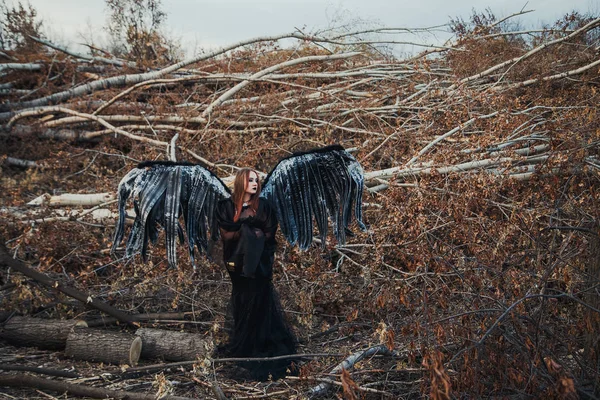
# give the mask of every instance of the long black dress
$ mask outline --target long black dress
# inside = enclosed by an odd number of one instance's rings
[[[275,235],[278,226],[275,214],[267,201],[261,199],[255,216],[247,206],[243,208],[240,219],[233,223],[234,207],[232,200],[228,199],[220,202],[217,209],[217,214],[223,245],[223,258],[232,282],[230,309],[233,324],[228,343],[220,350],[228,356],[260,358],[296,354],[296,339],[286,321],[275,289],[272,282],[272,270],[276,246]],[[259,380],[276,379],[285,375],[292,365],[290,360],[263,362],[245,362],[239,364],[249,371],[253,378]]]

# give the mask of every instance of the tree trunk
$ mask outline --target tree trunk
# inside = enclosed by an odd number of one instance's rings
[[[145,359],[160,359],[172,361],[182,361],[193,360],[206,354],[207,350],[206,346],[207,342],[201,335],[196,334],[155,329],[141,328],[136,331],[136,335],[141,337],[143,345],[142,348],[142,357]]]
[[[139,359],[142,348],[142,339],[130,334],[119,332],[107,332],[99,330],[89,329],[82,329],[71,332],[68,337],[65,353],[68,356],[80,360],[103,362],[117,364],[127,364],[131,366],[135,366]]]
[[[7,321],[0,335],[5,340],[11,344],[18,346],[37,347],[42,349],[61,350],[65,348],[68,335],[77,327],[87,327],[87,323],[82,320],[55,320],[16,316]]]

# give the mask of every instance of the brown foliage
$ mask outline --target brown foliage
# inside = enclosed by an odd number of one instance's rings
[[[368,383],[397,397],[465,398],[541,396],[564,399],[595,387],[598,357],[589,344],[597,327],[597,269],[593,268],[600,216],[598,86],[597,70],[512,89],[505,86],[580,68],[596,59],[596,30],[544,50],[486,76],[460,84],[460,80],[521,55],[542,43],[560,37],[590,21],[575,17],[527,41],[507,34],[503,26],[488,28],[495,20],[489,15],[474,22],[477,28],[457,28],[457,51],[448,51],[435,57],[400,60],[370,57],[295,65],[251,84],[214,110],[207,122],[198,122],[199,115],[216,98],[253,73],[297,57],[328,54],[322,47],[306,42],[294,52],[272,43],[261,43],[186,67],[185,74],[131,91],[98,115],[129,133],[167,143],[178,132],[178,159],[196,161],[190,150],[211,162],[213,171],[223,177],[231,175],[234,167],[250,166],[266,172],[288,153],[336,142],[359,149],[354,153],[367,172],[402,166],[400,172],[368,181],[370,187],[385,183],[388,189],[364,195],[368,233],[357,232],[346,247],[335,248],[332,242],[302,253],[281,240],[274,276],[285,307],[309,352],[350,353],[378,342],[398,351],[401,358],[363,360],[352,377],[345,370],[340,381],[346,398],[382,395],[358,390]],[[192,278],[184,245],[178,254],[181,270],[166,270],[164,243],[160,236],[147,264],[108,253],[113,221],[83,220],[25,223],[13,213],[39,194],[113,192],[122,176],[140,160],[165,160],[165,147],[120,136],[91,121],[76,120],[62,112],[54,111],[18,120],[12,131],[0,137],[2,160],[12,157],[33,160],[43,165],[42,171],[3,165],[1,201],[3,207],[1,233],[14,254],[58,279],[65,279],[130,312],[203,311],[208,325],[179,324],[171,326],[220,338],[229,288],[224,271],[201,258],[200,275]],[[13,283],[17,286],[2,292],[2,307],[55,318],[78,314],[91,318],[97,315],[78,304],[51,304],[54,294],[38,295],[36,285],[1,271],[2,284]],[[28,90],[39,89],[31,99],[90,81],[65,55],[55,55],[53,65],[39,72],[14,71],[1,78]],[[301,381],[288,382],[297,395],[306,391],[311,378],[329,371],[339,360],[329,357],[303,364]],[[121,92],[110,88],[63,105],[89,114]],[[446,166],[501,159],[499,164],[485,168],[442,171]],[[458,126],[457,131],[420,156],[407,174],[404,166],[427,145]],[[113,76],[132,71],[107,65],[99,74]],[[47,137],[58,131],[76,133],[71,140]],[[23,94],[10,93],[4,99],[14,106]],[[497,115],[464,125],[466,121],[498,111]],[[49,61],[48,53],[30,58]],[[53,216],[53,209],[46,208],[41,216]],[[31,132],[17,133],[25,125]],[[228,367],[218,366],[217,375]]]

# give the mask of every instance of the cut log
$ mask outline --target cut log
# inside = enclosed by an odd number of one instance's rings
[[[87,323],[82,320],[55,320],[15,316],[6,322],[0,334],[0,337],[13,345],[18,346],[37,347],[42,349],[57,350],[63,350],[66,345],[68,335],[76,328],[87,327]]]
[[[131,334],[120,332],[108,332],[100,330],[90,329],[79,329],[71,332],[68,337],[65,352],[66,355],[75,359],[80,360],[110,363],[115,364],[127,364],[131,366],[135,366],[139,360],[142,348],[142,341],[140,337]]]
[[[136,335],[142,339],[142,358],[147,359],[159,359],[173,361],[182,361],[193,360],[207,353],[208,343],[201,335],[197,334],[156,329],[141,328],[136,331]]]

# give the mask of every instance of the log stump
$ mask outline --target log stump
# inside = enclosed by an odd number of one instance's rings
[[[157,329],[141,328],[135,332],[142,340],[142,357],[145,359],[159,359],[171,361],[190,361],[206,354],[207,350],[206,341],[201,335],[182,332],[177,332]]]
[[[70,333],[68,337],[65,352],[66,355],[75,359],[79,360],[101,362],[116,364],[126,364],[132,366],[137,365],[142,349],[142,341],[140,337],[131,334],[120,332],[110,332],[93,329],[79,329]]]
[[[37,348],[52,350],[63,350],[66,345],[68,335],[76,328],[82,328],[87,327],[87,323],[82,320],[58,320],[44,319],[28,317],[14,316],[4,324],[0,337],[9,343],[16,346],[39,347]]]

